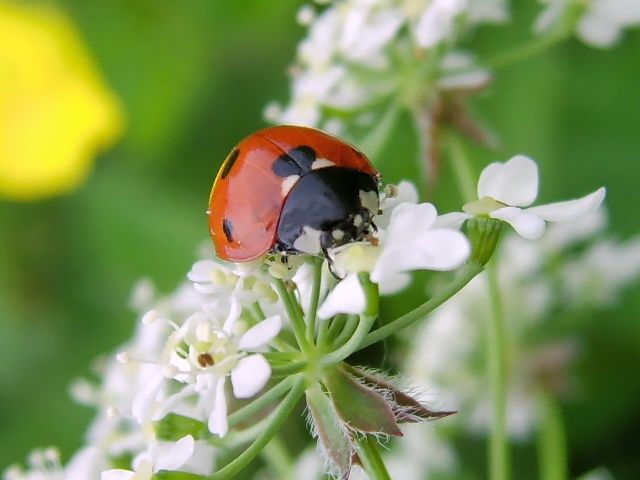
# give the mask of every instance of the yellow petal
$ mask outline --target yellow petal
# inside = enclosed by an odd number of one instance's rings
[[[31,200],[67,192],[75,188],[84,181],[90,170],[96,154],[112,145],[120,136],[123,126],[123,116],[118,98],[104,83],[89,53],[71,22],[61,11],[50,6],[20,4],[0,1],[0,197],[19,200]]]

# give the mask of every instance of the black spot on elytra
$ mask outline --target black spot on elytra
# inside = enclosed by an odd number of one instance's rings
[[[221,178],[223,179],[227,177],[238,158],[240,153],[239,149],[235,148],[229,155],[223,164],[222,169]]]
[[[223,222],[223,231],[228,242],[233,242],[233,226],[230,220],[224,217]]]
[[[272,171],[278,176],[284,178],[293,175],[297,175],[301,176],[311,171],[313,162],[316,160],[316,153],[310,146],[301,146],[292,149],[288,152],[278,157],[272,166]]]

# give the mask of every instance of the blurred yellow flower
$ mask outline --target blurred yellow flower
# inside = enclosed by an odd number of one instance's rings
[[[105,84],[92,60],[91,56],[69,18],[62,12],[52,6],[18,4],[0,0],[0,197],[18,200],[32,200],[66,192],[75,188],[86,178],[92,165],[94,156],[117,140],[123,128],[123,116],[118,99]]]

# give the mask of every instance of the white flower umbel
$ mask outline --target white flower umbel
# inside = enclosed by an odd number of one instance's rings
[[[148,381],[147,385],[136,397],[133,403],[133,413],[140,423],[149,418],[156,420],[168,413],[181,401],[190,395],[197,395],[199,408],[205,415],[211,432],[223,436],[227,433],[227,404],[225,394],[226,378],[230,375],[233,393],[236,398],[248,398],[253,396],[265,386],[271,375],[271,367],[262,354],[253,352],[262,351],[280,331],[282,323],[279,316],[270,317],[247,329],[247,325],[239,319],[241,308],[237,301],[232,300],[230,313],[224,322],[219,321],[213,313],[198,312],[193,315],[169,337],[165,351],[157,363],[156,372]],[[178,392],[168,396],[162,394],[167,379],[175,380],[182,385]]]
[[[331,252],[335,269],[344,277],[328,295],[318,313],[320,318],[329,318],[338,313],[361,313],[365,305],[365,298],[358,278],[358,273],[368,272],[372,281],[378,284],[380,293],[389,294],[397,292],[407,286],[410,281],[409,272],[415,270],[426,270],[447,271],[456,269],[468,259],[470,252],[470,246],[466,237],[457,230],[436,227],[437,212],[434,206],[428,203],[419,204],[407,202],[398,203],[393,195],[391,198],[384,198],[381,204],[382,214],[374,219],[379,228],[377,236],[373,241],[350,244],[338,248]],[[401,189],[393,193],[399,197],[410,199],[415,198],[415,189],[407,183],[403,183]]]
[[[133,463],[133,470],[115,469],[104,471],[101,475],[101,480],[151,480],[154,473],[163,470],[174,471],[181,470],[189,461],[194,456],[196,443],[193,437],[189,435],[182,438],[175,443],[161,442],[152,442],[147,451],[137,456]]]
[[[640,25],[640,3],[636,0],[542,0],[546,7],[536,20],[533,29],[538,33],[545,33],[552,29],[560,22],[567,21],[567,17],[572,17],[572,9],[579,15],[575,28],[576,35],[585,43],[593,47],[606,48],[615,45],[620,39],[625,28]]]
[[[537,198],[539,181],[537,164],[532,160],[520,154],[503,163],[492,163],[482,171],[477,188],[478,200],[467,204],[463,208],[464,213],[453,213],[445,215],[439,220],[441,225],[460,226],[465,220],[474,216],[486,216],[501,220],[511,225],[518,234],[527,239],[539,239],[545,232],[545,222],[559,222],[573,220],[589,214],[600,206],[606,193],[603,187],[582,198],[533,207],[529,207]]]

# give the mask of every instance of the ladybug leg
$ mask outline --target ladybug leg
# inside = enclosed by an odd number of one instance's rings
[[[322,248],[322,252],[327,261],[328,268],[330,272],[336,279],[340,280],[342,279],[335,269],[335,266],[333,260],[329,254],[327,249],[326,248]]]

